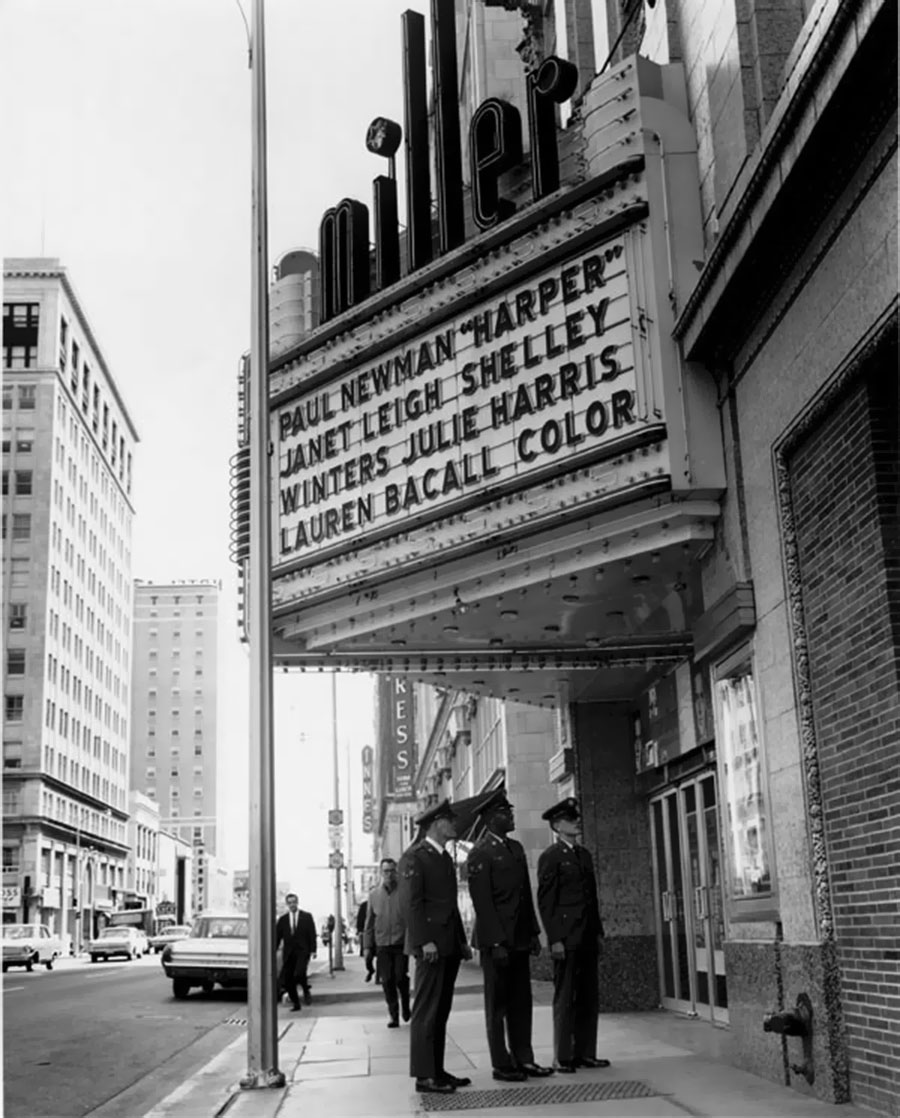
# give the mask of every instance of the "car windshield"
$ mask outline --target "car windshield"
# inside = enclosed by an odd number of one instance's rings
[[[248,923],[247,918],[208,917],[199,919],[193,924],[192,935],[195,938],[248,938]]]
[[[170,926],[162,931],[161,935],[168,937],[175,936],[180,936],[187,937],[191,932],[191,928],[188,926]]]
[[[3,937],[9,939],[18,939],[33,938],[38,935],[38,926],[34,925],[9,925],[3,928]]]

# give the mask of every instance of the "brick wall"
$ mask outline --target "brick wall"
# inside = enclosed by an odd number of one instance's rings
[[[853,1101],[896,1115],[900,1096],[900,914],[900,695],[898,691],[898,635],[900,628],[900,559],[897,552],[899,499],[896,351],[891,361],[883,359],[860,380],[794,454],[790,464],[792,501],[795,516],[832,898]]]

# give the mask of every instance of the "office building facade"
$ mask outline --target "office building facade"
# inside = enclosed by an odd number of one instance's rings
[[[66,270],[56,259],[9,259],[4,262],[3,367],[3,635],[5,713],[3,735],[3,922],[39,920],[77,946],[117,904],[126,886],[132,619],[132,485],[137,431]]]
[[[134,667],[132,700],[131,787],[159,803],[161,828],[190,843],[193,850],[190,910],[195,913],[205,908],[210,898],[208,858],[217,855],[217,786],[218,621],[220,585],[219,581],[189,580],[162,583],[136,580],[134,611]]]

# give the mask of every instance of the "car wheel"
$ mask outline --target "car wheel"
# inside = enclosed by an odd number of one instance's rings
[[[214,989],[215,984],[212,980],[207,980],[202,983],[202,990],[207,994],[211,993]]]
[[[5,973],[8,971],[8,964],[4,963],[2,965],[2,972]]]
[[[51,958],[45,961],[46,970],[51,971],[53,968],[53,959]]]
[[[91,954],[90,958],[92,963],[97,963],[99,957],[95,954]]]
[[[190,990],[190,983],[185,979],[177,978],[173,980],[173,993],[175,998],[180,999],[184,999],[188,997]]]

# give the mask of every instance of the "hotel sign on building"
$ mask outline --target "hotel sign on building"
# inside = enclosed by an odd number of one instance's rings
[[[581,96],[579,116],[560,133],[556,104],[574,94],[577,74],[566,60],[547,58],[528,77],[523,111],[492,97],[474,110],[468,137],[460,137],[455,84],[453,4],[434,0],[435,122],[432,157],[421,109],[425,27],[405,17],[405,123],[374,120],[367,145],[374,155],[392,157],[404,135],[408,202],[405,268],[400,267],[395,181],[381,174],[374,181],[375,253],[369,256],[369,207],[347,198],[324,214],[320,238],[323,323],[270,369],[274,652],[280,663],[405,673],[542,702],[597,667],[597,651],[615,637],[615,662],[642,673],[679,662],[689,645],[683,613],[696,589],[692,559],[711,540],[723,478],[714,385],[681,363],[670,330],[695,281],[702,252],[695,146],[680,68],[631,58],[594,79]],[[433,165],[437,220],[422,202]],[[462,211],[464,177],[468,188],[469,218]]]

